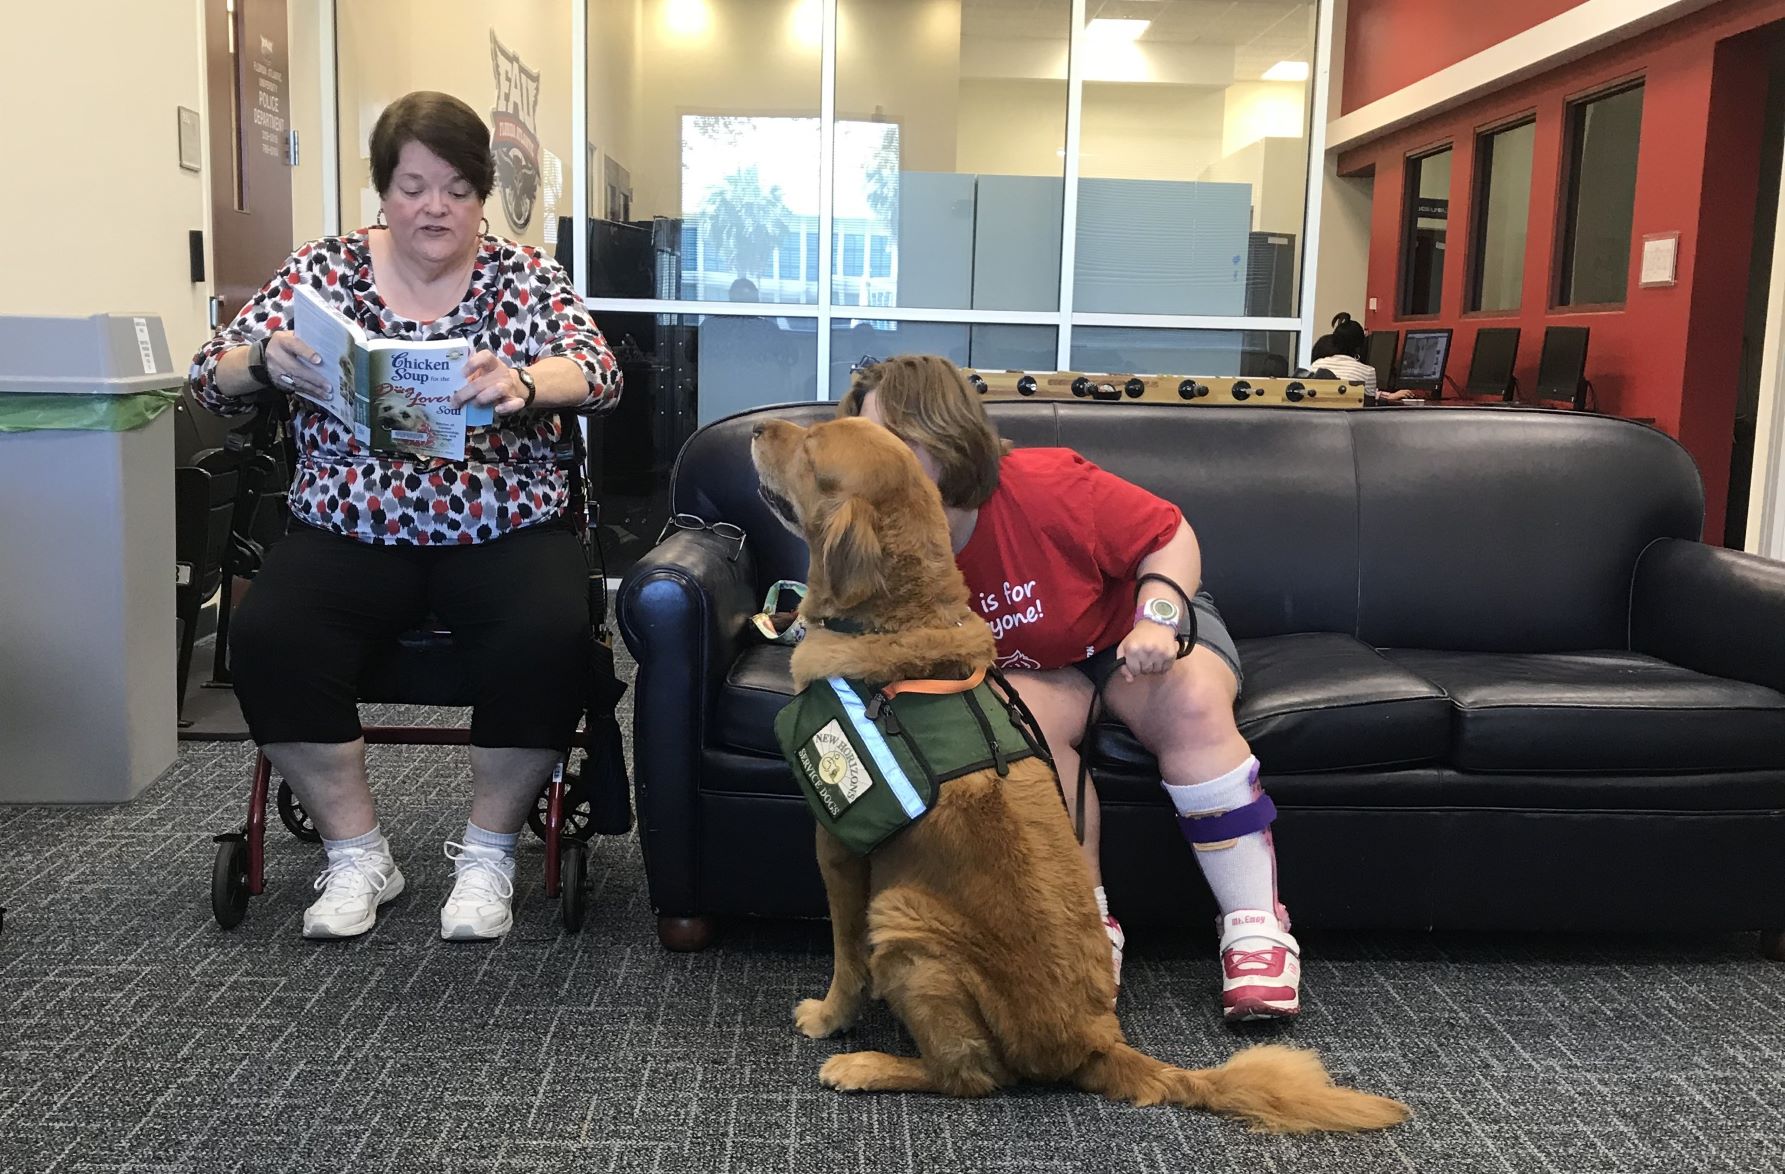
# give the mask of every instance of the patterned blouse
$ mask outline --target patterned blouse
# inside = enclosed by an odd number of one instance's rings
[[[350,430],[304,398],[291,399],[299,462],[289,496],[290,511],[303,523],[374,544],[424,545],[483,542],[561,515],[568,505],[568,473],[552,460],[560,429],[555,413],[500,416],[494,426],[467,429],[466,461],[374,455],[352,438]],[[581,367],[590,389],[578,411],[605,411],[617,404],[622,386],[617,364],[559,264],[532,247],[490,236],[482,238],[465,297],[457,308],[427,324],[400,317],[383,302],[374,283],[367,228],[342,236],[312,241],[297,250],[268,284],[195,357],[190,377],[193,394],[209,411],[228,416],[253,410],[252,398],[223,396],[215,381],[216,364],[225,352],[288,328],[292,288],[306,282],[372,336],[418,340],[464,338],[520,367],[554,355],[570,358]]]

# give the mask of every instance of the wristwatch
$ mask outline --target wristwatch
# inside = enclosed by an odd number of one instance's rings
[[[1136,609],[1135,621],[1148,620],[1168,627],[1177,632],[1182,614],[1177,604],[1165,597],[1156,597],[1148,600]]]
[[[526,396],[522,411],[529,409],[533,406],[537,390],[535,379],[526,368],[517,368],[517,374],[520,381],[526,389]]]
[[[265,340],[258,340],[248,345],[248,371],[252,378],[265,387],[272,387],[273,381],[265,360]]]

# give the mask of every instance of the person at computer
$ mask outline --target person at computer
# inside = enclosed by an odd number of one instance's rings
[[[1380,391],[1375,368],[1363,360],[1367,350],[1367,336],[1362,326],[1343,311],[1335,319],[1330,338],[1330,354],[1313,360],[1316,370],[1324,370],[1341,379],[1364,382],[1366,398],[1395,402],[1407,399],[1411,393],[1406,390]]]
[[[405,883],[374,810],[357,707],[360,671],[372,651],[435,613],[470,663],[472,804],[462,839],[445,844],[456,878],[439,918],[444,939],[490,939],[510,930],[517,833],[573,735],[588,693],[591,647],[586,558],[567,521],[568,473],[555,459],[560,412],[610,410],[622,390],[618,366],[560,265],[532,247],[491,235],[481,219],[495,179],[488,126],[467,104],[446,94],[416,91],[388,105],[370,133],[371,175],[381,203],[376,225],[304,244],[194,359],[189,382],[199,402],[218,415],[245,414],[262,391],[287,393],[297,447],[290,530],[272,549],[233,621],[230,645],[235,690],[252,734],[316,825],[328,858],[302,922],[306,938],[346,938],[365,933]],[[372,336],[407,339],[462,338],[474,350],[455,402],[491,405],[495,423],[467,429],[465,462],[375,455],[297,390],[323,390],[316,353],[289,329],[293,288],[306,284]]]
[[[1234,705],[1242,684],[1238,651],[1201,581],[1201,551],[1179,508],[1061,448],[1014,449],[1000,437],[962,373],[944,357],[918,355],[890,358],[858,369],[838,414],[864,417],[888,428],[907,444],[941,493],[956,558],[978,612],[1001,621],[1015,598],[1026,622],[996,625],[999,663],[1033,711],[1063,779],[1075,779],[1092,689],[1103,684],[1107,709],[1123,721],[1160,764],[1165,791],[1217,903],[1224,1016],[1231,1021],[1294,1016],[1299,1010],[1300,950],[1277,895],[1269,803],[1259,784],[1259,764],[1235,724]],[[1109,910],[1101,881],[1097,795],[1086,792],[1084,845],[1119,984],[1125,934]],[[1191,608],[1197,617],[1195,646],[1180,657],[1179,630]]]

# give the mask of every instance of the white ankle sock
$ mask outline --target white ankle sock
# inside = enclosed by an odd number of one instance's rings
[[[1194,855],[1223,915],[1242,909],[1263,910],[1277,916],[1274,849],[1266,831],[1257,831],[1219,846],[1195,847]],[[1214,814],[1243,806],[1255,799],[1257,759],[1249,756],[1243,763],[1215,779],[1193,784],[1162,784],[1181,815]]]
[[[326,852],[332,855],[343,850],[381,849],[385,855],[389,855],[389,845],[378,823],[373,828],[362,835],[340,840],[330,840],[325,838],[321,842]]]
[[[1109,914],[1109,909],[1107,896],[1104,886],[1098,884],[1093,891],[1100,917],[1108,918]]]
[[[480,849],[486,853],[495,852],[511,857],[516,854],[519,833],[497,833],[486,830],[468,820],[463,840],[466,847]]]

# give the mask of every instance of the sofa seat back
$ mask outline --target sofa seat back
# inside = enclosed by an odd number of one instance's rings
[[[1557,652],[1627,648],[1631,573],[1643,548],[1658,538],[1698,538],[1704,501],[1696,469],[1682,447],[1655,429],[1610,417],[1537,409],[1467,408],[1317,412],[1285,407],[1211,408],[1068,402],[998,401],[986,405],[1001,433],[1020,446],[1065,446],[1180,506],[1200,538],[1206,581],[1237,639],[1315,632],[1345,633],[1372,647],[1499,652]],[[759,591],[778,579],[805,577],[806,549],[761,503],[749,457],[750,430],[761,420],[781,418],[810,425],[835,413],[829,402],[762,408],[713,423],[692,437],[676,461],[673,509],[742,525],[754,552]]]

